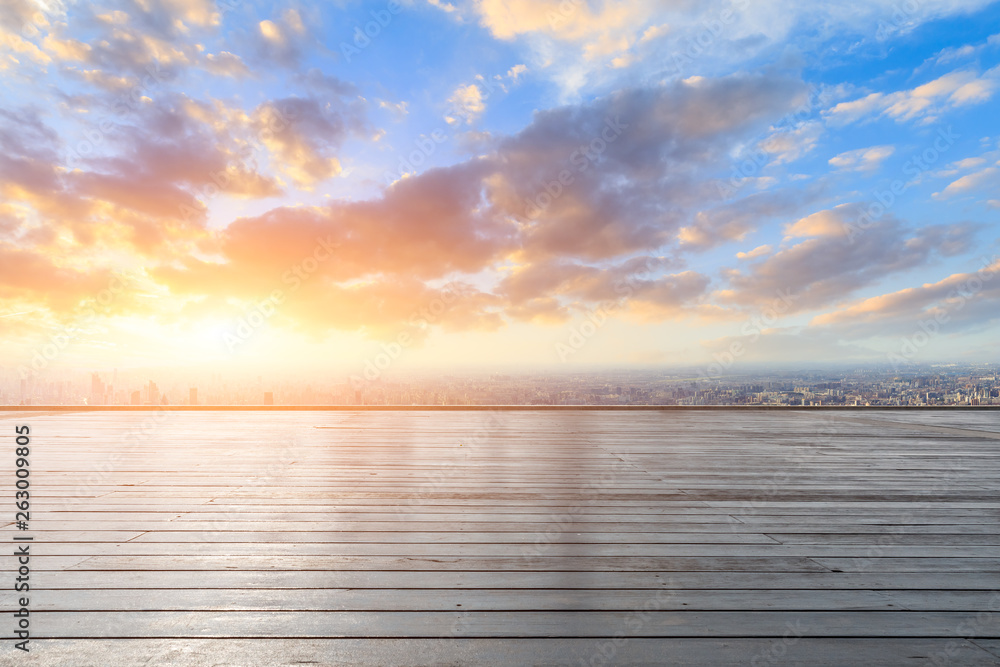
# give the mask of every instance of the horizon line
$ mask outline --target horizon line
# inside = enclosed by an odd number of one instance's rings
[[[156,406],[108,405],[104,406],[78,405],[38,405],[24,406],[6,405],[0,406],[0,412],[41,412],[46,411],[69,412],[99,412],[202,411],[413,411],[569,411],[580,410],[603,411],[670,411],[693,410],[757,410],[800,411],[823,410],[841,411],[854,410],[1000,410],[1000,405],[946,405],[930,406],[854,405],[850,406],[826,405],[795,406],[789,405],[736,405],[711,404],[690,406],[682,405],[356,405],[195,405],[166,405]]]

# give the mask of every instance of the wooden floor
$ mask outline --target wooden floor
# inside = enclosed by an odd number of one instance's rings
[[[31,654],[16,651],[10,638],[0,650],[0,665],[628,665],[1000,665],[1000,412],[774,412],[676,411],[220,412],[0,414],[6,453],[0,462],[4,497],[13,497],[13,424],[31,424],[31,530],[15,531],[13,500],[3,516],[3,540],[31,534]],[[3,636],[12,637],[14,556],[2,557]]]

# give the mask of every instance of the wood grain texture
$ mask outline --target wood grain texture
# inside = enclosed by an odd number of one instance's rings
[[[386,664],[999,665],[1000,641],[1000,411],[560,410],[112,411],[0,412],[0,430],[12,445],[14,423],[32,426],[30,531],[15,531],[12,511],[0,518],[4,539],[32,535],[32,654],[17,664]],[[0,576],[12,578],[16,563],[0,558]],[[0,474],[13,481],[13,459],[0,461]],[[14,593],[2,594],[3,613],[14,610]]]

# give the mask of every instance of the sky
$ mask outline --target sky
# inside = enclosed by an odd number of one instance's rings
[[[1000,360],[1000,104],[1000,4],[977,0],[760,1],[738,0],[435,0],[300,2],[232,0],[3,0],[0,6],[0,364],[4,371],[48,375],[65,368],[163,367],[336,370],[382,376],[411,369],[699,365],[713,372],[736,372],[746,364],[994,362]]]

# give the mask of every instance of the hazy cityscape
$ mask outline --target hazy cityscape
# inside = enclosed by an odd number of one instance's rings
[[[178,371],[98,371],[73,374],[69,379],[21,378],[12,372],[0,373],[0,405],[220,405],[690,405],[889,406],[1000,405],[1000,365],[955,365],[939,364],[901,372],[889,369],[865,368],[838,370],[792,370],[709,377],[697,369],[613,370],[566,373],[501,373],[410,375],[372,380],[346,375],[308,381],[267,377],[233,378],[218,373],[187,377]]]

